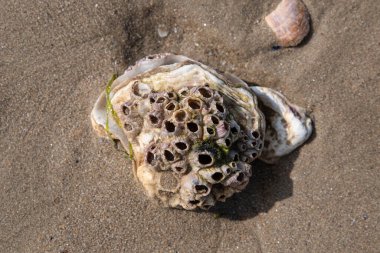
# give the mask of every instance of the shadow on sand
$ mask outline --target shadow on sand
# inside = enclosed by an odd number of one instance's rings
[[[246,189],[240,193],[236,194],[230,198],[224,203],[219,203],[214,207],[210,211],[223,218],[235,220],[243,220],[255,217],[258,213],[267,212],[274,206],[274,204],[278,201],[291,197],[293,193],[293,183],[290,177],[290,175],[294,162],[298,156],[298,150],[285,157],[280,159],[277,164],[273,165],[266,164],[260,161],[255,161],[252,166],[253,174],[251,179]]]
[[[221,218],[225,218],[233,220],[244,220],[252,218],[256,216],[260,213],[267,212],[273,207],[276,202],[289,198],[293,195],[293,180],[289,177],[299,153],[301,146],[290,154],[281,158],[276,164],[267,164],[261,161],[257,160],[253,163],[252,168],[253,174],[247,187],[240,193],[234,195],[223,203],[219,203],[214,207],[210,209],[210,212],[214,213]],[[313,141],[317,135],[316,130],[314,126],[315,122],[313,122],[313,133],[304,145]]]

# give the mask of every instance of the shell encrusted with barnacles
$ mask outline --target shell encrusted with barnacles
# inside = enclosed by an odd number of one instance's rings
[[[197,208],[208,209],[218,201],[224,201],[229,197],[245,188],[252,174],[252,162],[258,158],[271,163],[281,156],[287,154],[300,145],[309,137],[312,129],[310,120],[303,109],[288,102],[281,94],[270,89],[256,86],[250,87],[244,82],[233,75],[220,73],[207,66],[183,56],[168,54],[160,54],[144,58],[125,71],[125,73],[109,84],[96,103],[91,116],[93,127],[99,135],[120,141],[133,160],[133,170],[136,177],[145,189],[148,196],[156,199],[165,206],[182,208],[190,210]],[[259,107],[258,98],[263,107],[269,112],[267,118]]]

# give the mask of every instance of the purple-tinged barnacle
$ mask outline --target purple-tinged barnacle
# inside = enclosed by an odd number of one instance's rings
[[[181,101],[181,103],[182,107],[189,111],[193,111],[200,112],[204,106],[204,102],[198,98],[194,97],[189,97]]]
[[[203,130],[200,124],[196,121],[189,121],[185,123],[186,134],[189,138],[193,140],[197,140],[200,138],[202,138],[203,132]]]
[[[189,157],[189,162],[199,168],[203,168],[210,167],[214,164],[215,160],[215,158],[213,154],[209,151],[205,150],[201,151],[192,151]]]
[[[219,138],[223,138],[229,135],[230,133],[230,125],[225,121],[220,121],[218,125],[216,127],[216,133]],[[232,138],[229,139],[233,140]]]

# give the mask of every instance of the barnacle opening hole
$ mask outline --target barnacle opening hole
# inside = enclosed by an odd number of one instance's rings
[[[224,113],[225,111],[224,106],[219,103],[216,103],[216,108],[219,112]]]
[[[188,124],[187,122],[187,127],[190,132],[194,132],[194,133],[198,131],[198,126],[197,124],[193,122],[189,122]]]
[[[183,167],[177,166],[173,168],[175,169],[175,170],[180,173],[184,171],[185,169]]]
[[[174,99],[175,98],[175,94],[172,92],[168,92],[167,94],[170,99]]]
[[[219,172],[214,172],[216,173],[212,174],[211,178],[217,182],[221,180],[223,178],[223,174]]]
[[[206,130],[209,135],[214,135],[215,133],[214,129],[213,129],[209,127],[206,129]]]
[[[172,122],[168,121],[165,121],[165,129],[169,132],[174,132],[175,130],[175,126]]]
[[[211,119],[213,123],[213,124],[218,125],[219,123],[219,118],[217,116],[213,115],[212,117],[211,115]]]
[[[189,204],[196,205],[200,203],[200,201],[198,200],[192,200],[188,202],[191,203]]]
[[[256,139],[260,137],[260,136],[259,132],[255,131],[252,131],[252,136]]]
[[[127,105],[123,105],[122,108],[122,110],[125,115],[129,115],[130,114],[130,110],[128,106]]]
[[[162,97],[157,98],[156,103],[163,103],[165,101],[165,97],[160,96]]]
[[[154,115],[150,114],[152,115],[149,115],[149,118],[152,124],[157,124],[158,122],[158,118]]]
[[[188,102],[189,107],[195,110],[196,110],[200,109],[201,105],[201,102],[199,100],[193,99],[189,99]]]
[[[199,93],[205,98],[211,98],[212,94],[210,90],[207,88],[202,88],[204,87],[200,88],[199,89]]]
[[[151,164],[152,164],[152,163],[154,159],[154,154],[151,152],[147,152],[147,154],[146,158],[148,163]]]
[[[168,150],[165,150],[164,152],[164,156],[167,161],[174,161],[174,156],[172,152]]]
[[[199,154],[198,157],[198,162],[202,165],[206,165],[204,166],[211,165],[213,161],[213,160],[211,156],[212,155],[206,154]]]
[[[239,174],[236,179],[238,179],[236,180],[240,182],[243,181],[244,177],[244,174],[243,173],[239,173]]]
[[[180,150],[186,150],[188,147],[186,143],[182,142],[179,142],[175,143],[175,146]]]

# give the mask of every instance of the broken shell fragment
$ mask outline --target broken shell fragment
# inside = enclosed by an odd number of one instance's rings
[[[258,158],[271,162],[281,155],[286,154],[306,141],[311,131],[310,119],[301,108],[289,103],[282,95],[272,90],[261,87],[250,87],[243,81],[229,74],[222,74],[207,66],[184,56],[168,54],[152,55],[139,61],[135,66],[128,68],[125,73],[109,84],[97,101],[91,114],[91,120],[94,128],[100,136],[119,140],[128,153],[133,163],[133,172],[137,179],[141,183],[149,197],[156,199],[165,206],[192,210],[197,208],[208,209],[218,201],[224,201],[229,197],[245,188],[252,174],[250,162]],[[259,107],[258,98],[274,112],[265,116]],[[257,147],[265,141],[274,143],[265,147]]]
[[[309,32],[310,28],[310,17],[307,9],[304,3],[300,0],[282,0],[275,10],[265,17],[266,22],[275,34],[277,38],[279,45],[283,47],[288,47],[297,46],[304,38]]]

